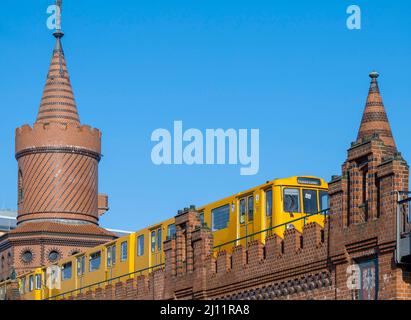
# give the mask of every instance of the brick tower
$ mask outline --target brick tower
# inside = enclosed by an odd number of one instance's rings
[[[408,298],[411,291],[409,267],[401,266],[395,261],[396,239],[397,191],[408,191],[409,177],[409,168],[396,146],[381,96],[377,80],[380,75],[376,72],[370,73],[371,83],[365,107],[356,141],[352,143],[348,151],[347,158],[342,167],[342,175],[333,177],[329,185],[330,204],[331,212],[329,250],[332,264],[335,268],[336,284],[339,289],[337,299],[401,299]],[[350,288],[346,285],[349,275],[352,271],[360,274],[358,287]],[[405,228],[409,229],[408,221],[404,215]]]
[[[36,121],[32,127],[25,125],[16,129],[15,144],[15,153],[18,164],[18,207],[17,228],[0,238],[0,256],[9,262],[0,266],[0,279],[7,278],[14,267],[16,272],[46,264],[80,251],[85,248],[95,246],[113,239],[115,235],[98,226],[99,216],[107,210],[107,196],[98,194],[98,166],[101,156],[101,131],[86,125],[81,125],[67,68],[61,41],[64,33],[58,28],[54,34],[56,40]]]

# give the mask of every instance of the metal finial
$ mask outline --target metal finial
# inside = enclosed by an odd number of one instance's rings
[[[373,80],[378,78],[379,77],[379,73],[375,71],[374,71],[369,74],[369,75],[372,80],[373,78]]]
[[[54,33],[53,34],[57,41],[54,50],[58,52],[59,56],[59,72],[62,77],[64,76],[64,72],[62,62],[62,52],[61,39],[64,35],[64,34],[61,29],[61,22],[62,4],[62,0],[56,0],[56,28]]]

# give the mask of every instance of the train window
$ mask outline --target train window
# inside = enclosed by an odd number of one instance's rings
[[[114,245],[107,247],[107,267],[110,267],[115,265],[116,259],[116,246]]]
[[[144,254],[144,235],[140,235],[139,237],[138,235],[138,246],[137,251],[138,249],[137,255],[139,256],[143,256]]]
[[[318,209],[317,192],[316,190],[304,189],[303,190],[303,198],[304,212],[309,214],[313,214],[318,213]]]
[[[266,200],[266,216],[272,216],[272,190],[270,189],[265,192]]]
[[[64,281],[70,279],[71,279],[72,275],[72,262],[68,262],[68,263],[63,264],[61,268],[62,281]]]
[[[156,238],[156,233],[157,232],[153,231],[151,233],[151,252],[153,253],[155,252]]]
[[[284,188],[284,211],[287,212],[300,212],[300,193],[299,189],[290,188],[286,188],[285,190]]]
[[[329,203],[328,192],[326,191],[321,190],[320,192],[319,190],[320,205],[320,209],[321,211],[325,210],[329,208]]]
[[[85,257],[84,255],[82,256],[77,258],[77,275],[81,276],[82,275],[85,273]]]
[[[228,204],[217,208],[216,208],[211,211],[212,217],[212,230],[215,231],[219,230],[224,229],[228,226],[230,209],[230,205]]]
[[[176,234],[175,224],[170,224],[169,226],[168,224],[167,234],[167,238],[170,239],[174,238]]]
[[[35,279],[35,283],[36,287],[34,288],[37,290],[41,289],[41,274],[36,274]]]
[[[100,251],[90,254],[89,259],[89,272],[92,272],[97,270],[100,268],[101,260],[101,251]]]
[[[121,243],[121,252],[120,257],[121,255],[121,260],[122,262],[127,260],[127,241],[125,241]]]
[[[34,287],[34,277],[35,276],[31,275],[29,277],[29,290],[30,292],[33,291]]]
[[[157,232],[157,241],[158,251],[161,251],[162,245],[162,230],[160,227]]]
[[[248,221],[253,221],[254,211],[254,198],[255,197],[251,196],[249,197],[248,198]]]
[[[246,199],[241,199],[240,202],[240,216],[239,214],[240,224],[241,224],[245,223],[246,207]]]

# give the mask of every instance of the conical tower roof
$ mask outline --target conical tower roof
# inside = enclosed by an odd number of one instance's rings
[[[396,150],[396,146],[386,112],[384,106],[380,92],[377,79],[380,75],[376,72],[370,73],[371,83],[360,127],[357,138],[358,141],[362,139],[371,137],[377,134],[384,143],[387,146]]]
[[[70,123],[79,125],[80,121],[74,96],[70,81],[69,75],[61,42],[63,35],[62,31],[57,31],[53,34],[57,38],[48,72],[46,81],[36,121],[38,123],[49,123],[53,122],[65,124]]]

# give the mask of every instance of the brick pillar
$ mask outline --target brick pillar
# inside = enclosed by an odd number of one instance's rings
[[[128,300],[132,300],[136,298],[137,294],[136,284],[136,280],[132,278],[128,279],[127,278],[126,285],[126,299]]]
[[[185,226],[178,225],[177,227],[176,225],[176,273],[177,275],[181,275],[185,274],[186,268],[186,247]]]
[[[176,271],[177,275],[183,275],[187,272],[193,272],[193,259],[192,232],[201,224],[198,217],[198,213],[193,205],[189,208],[185,208],[184,210],[179,211],[179,214],[175,217],[176,235]]]
[[[176,239],[169,239],[164,242],[165,267],[165,273],[167,277],[174,277],[176,274]]]
[[[209,268],[208,261],[209,263],[208,257],[212,256],[213,250],[213,238],[211,230],[208,227],[200,226],[193,231],[192,236],[192,241],[194,261],[193,269],[194,275],[193,291],[193,295],[198,299],[206,299],[207,297],[206,291],[207,285],[207,276]]]
[[[7,300],[20,300],[20,294],[18,282],[19,281],[15,280],[10,282],[6,285],[5,298]]]

